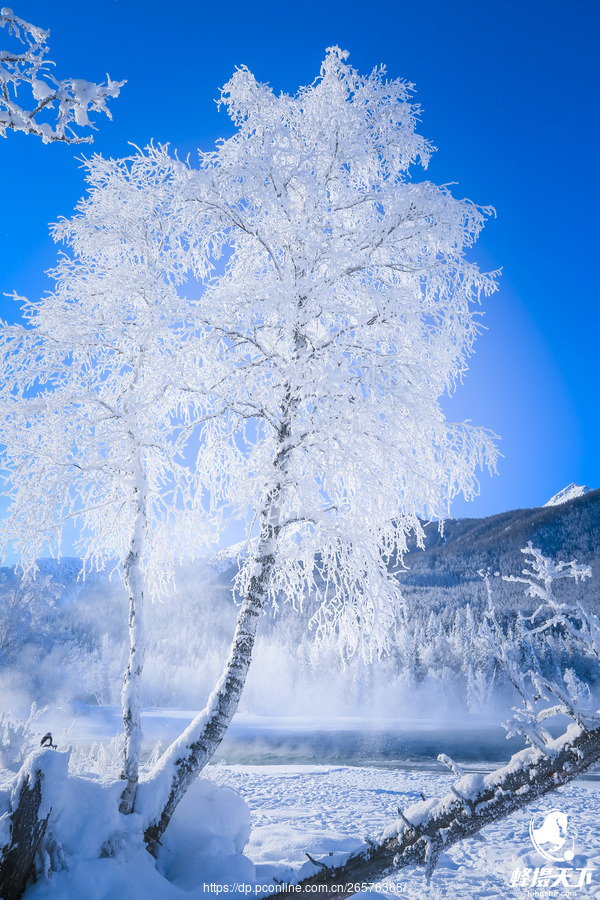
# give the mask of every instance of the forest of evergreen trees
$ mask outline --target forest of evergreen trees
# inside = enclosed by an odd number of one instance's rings
[[[316,606],[306,597],[300,613],[284,602],[264,619],[241,708],[259,714],[404,716],[422,711],[425,697],[429,712],[439,707],[482,713],[511,700],[491,651],[484,626],[487,598],[481,572],[491,572],[497,616],[528,665],[535,656],[546,673],[560,672],[593,688],[600,674],[574,651],[567,635],[558,632],[538,637],[536,647],[527,636],[523,620],[535,610],[535,602],[524,594],[522,586],[492,576],[519,574],[523,565],[521,549],[529,540],[547,555],[592,565],[593,578],[584,584],[563,584],[563,590],[576,591],[590,611],[600,612],[600,490],[557,507],[513,511],[485,519],[448,520],[442,536],[429,524],[426,550],[409,553],[406,570],[398,572],[405,601],[397,616],[395,649],[388,657],[365,663],[357,659],[341,661],[334,645],[316,644],[310,621]],[[126,598],[117,578],[98,576],[78,581],[79,561],[70,558],[59,562],[43,560],[35,582],[7,568],[0,571],[0,691],[11,705],[117,704],[126,653]],[[227,551],[179,571],[175,593],[147,609],[148,649],[142,698],[144,705],[196,709],[204,702],[226,656],[237,613],[229,591],[238,564]]]

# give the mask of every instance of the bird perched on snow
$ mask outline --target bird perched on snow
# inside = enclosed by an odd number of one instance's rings
[[[57,750],[57,745],[53,744],[52,734],[48,731],[41,740],[41,747],[50,747]]]

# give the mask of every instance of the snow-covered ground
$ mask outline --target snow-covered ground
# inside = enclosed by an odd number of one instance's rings
[[[120,853],[110,860],[82,854],[68,859],[69,867],[29,887],[24,900],[197,900],[226,895],[259,897],[276,895],[276,885],[292,884],[317,870],[307,857],[334,863],[361,846],[366,838],[379,836],[386,824],[397,818],[397,807],[406,808],[424,793],[428,797],[444,794],[450,789],[451,775],[349,766],[245,766],[211,765],[184,799],[167,833],[157,866],[135,838],[135,816],[128,818],[132,833],[120,832]],[[421,869],[406,869],[359,892],[391,898],[398,896],[412,900],[518,898],[600,898],[600,825],[598,820],[599,784],[593,781],[583,781],[563,788],[532,807],[485,829],[485,841],[470,839],[443,853],[429,887]],[[546,862],[534,848],[529,835],[530,821],[540,824],[552,809],[568,816],[568,847],[574,846],[574,858],[566,863]],[[82,811],[71,810],[63,839],[81,848],[82,837],[115,825],[99,817],[92,827],[88,822],[100,807],[89,785],[84,813],[87,826],[78,826]]]
[[[398,818],[398,807],[405,809],[425,795],[429,799],[447,794],[455,777],[447,770],[437,771],[428,744],[422,759],[386,766],[302,764],[264,765],[228,764],[225,760],[208,766],[181,803],[166,834],[156,867],[136,832],[136,816],[121,818],[115,813],[119,785],[84,770],[90,753],[99,757],[98,740],[108,743],[118,722],[116,709],[83,710],[65,742],[76,744],[71,754],[71,770],[80,781],[76,791],[68,779],[54,797],[56,826],[69,866],[27,889],[26,900],[205,900],[238,886],[237,895],[258,897],[275,893],[275,883],[293,883],[317,870],[307,856],[330,863],[339,861]],[[443,853],[431,885],[427,888],[422,870],[408,869],[371,887],[370,891],[387,897],[428,898],[563,898],[573,886],[574,896],[600,898],[600,780],[593,776],[554,792],[531,807],[485,829],[485,842],[471,839]],[[535,849],[528,833],[532,819],[537,828],[553,809],[567,817],[567,844],[575,856],[566,862],[547,862]],[[241,735],[286,733],[311,746],[305,720],[256,721],[246,716],[236,725]],[[471,770],[492,770],[491,760],[467,755],[476,743],[477,730],[463,725],[462,738],[436,747],[450,751]],[[191,713],[173,710],[150,712],[144,719],[150,737],[169,737]],[[118,834],[119,852],[111,859],[99,859],[96,845]],[[63,752],[45,751],[55,776]],[[420,726],[436,745],[444,729]],[[360,732],[360,722],[328,723],[330,730],[352,727]],[[59,726],[61,715],[55,713],[35,727]]]
[[[377,768],[312,766],[209,766],[208,776],[211,780],[237,789],[252,811],[252,832],[245,852],[256,865],[257,883],[267,885],[274,875],[284,881],[297,876],[298,867],[304,866],[304,875],[314,871],[305,854],[321,860],[331,852],[355,850],[366,838],[378,836],[386,824],[397,818],[398,805],[403,809],[420,798],[421,791],[429,798],[447,793],[453,780],[451,773],[439,775],[427,772],[408,772]],[[461,843],[442,856],[430,886],[426,886],[422,869],[406,869],[371,890],[418,900],[422,898],[510,898],[530,896],[564,897],[565,885],[530,890],[512,881],[526,882],[525,868],[533,872],[548,864],[533,848],[528,831],[532,816],[541,822],[545,813],[557,809],[566,814],[575,839],[575,856],[569,867],[577,881],[584,866],[594,867],[590,883],[577,892],[579,897],[600,897],[600,823],[598,817],[600,785],[591,780],[564,787],[534,806],[485,829],[485,842],[473,839]],[[558,875],[546,875],[545,881],[555,881]]]

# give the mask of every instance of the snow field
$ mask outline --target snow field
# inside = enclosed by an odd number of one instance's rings
[[[206,770],[211,781],[233,787],[247,801],[252,813],[252,832],[244,853],[255,863],[257,884],[266,884],[271,878],[294,881],[315,871],[305,854],[322,861],[331,853],[330,862],[357,848],[368,837],[378,837],[386,825],[397,818],[397,807],[404,809],[419,799],[421,791],[430,799],[447,793],[454,778],[451,773],[410,772],[376,768],[303,766],[237,766],[215,765]],[[534,850],[528,835],[531,816],[556,809],[566,813],[576,832],[576,855],[571,866],[579,871],[586,865],[598,870],[592,876],[592,883],[575,892],[572,896],[600,898],[600,824],[598,816],[600,782],[583,781],[563,788],[531,807],[491,826],[484,830],[485,843],[472,838],[443,853],[430,885],[426,885],[422,869],[407,869],[371,888],[370,893],[421,900],[443,898],[536,898],[540,897],[557,898],[565,896],[561,888],[529,889],[510,884],[515,870],[549,865]]]
[[[50,824],[53,838],[60,846],[62,867],[53,860],[55,870],[50,872],[50,857],[45,860],[46,876],[27,888],[26,900],[173,900],[199,898],[206,893],[203,885],[213,882],[220,884],[256,884],[254,865],[242,852],[250,836],[250,810],[240,795],[230,788],[202,779],[195,781],[180,804],[163,839],[159,857],[156,863],[144,848],[142,818],[136,814],[124,816],[117,813],[118,799],[123,788],[123,781],[109,783],[67,774],[69,754],[47,750],[31,754],[18,782],[13,788],[13,794],[19,790],[21,781],[28,773],[40,769],[43,773],[41,815],[52,809]]]
[[[140,816],[119,816],[116,803],[123,783],[67,773],[68,753],[45,750],[31,754],[29,768],[41,766],[46,775],[42,812],[52,806],[52,834],[60,843],[67,868],[53,872],[29,887],[24,900],[198,900],[225,893],[256,897],[276,894],[275,883],[294,883],[316,871],[306,855],[335,864],[362,845],[366,838],[377,838],[398,816],[398,806],[405,811],[425,794],[428,800],[446,794],[455,779],[452,773],[369,767],[308,765],[209,765],[182,800],[163,839],[156,863],[143,848]],[[470,839],[443,853],[429,888],[420,869],[408,869],[372,886],[367,893],[418,899],[556,898],[572,895],[558,887],[526,888],[535,871],[540,879],[544,866],[551,866],[535,850],[528,835],[532,815],[538,824],[551,809],[566,813],[575,842],[575,857],[567,867],[569,874],[591,869],[589,882],[571,894],[583,898],[600,898],[600,824],[597,816],[600,781],[585,780],[553,792],[537,804],[485,829],[485,842]],[[2,798],[2,811],[8,810],[8,790]],[[115,855],[102,857],[103,847]]]

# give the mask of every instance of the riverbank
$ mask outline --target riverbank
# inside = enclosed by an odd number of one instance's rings
[[[446,752],[471,771],[489,771],[511,755],[502,728],[481,722],[391,721],[237,718],[220,749],[220,759],[213,760],[178,810],[172,824],[178,840],[165,841],[156,869],[138,841],[113,860],[74,858],[69,871],[55,873],[51,882],[32,885],[26,895],[33,900],[110,900],[117,895],[133,900],[202,900],[230,885],[250,896],[273,895],[276,883],[293,883],[316,870],[308,856],[332,865],[380,833],[423,794],[430,799],[448,794],[456,777],[437,761],[437,753]],[[600,783],[595,775],[550,793],[536,804],[484,829],[484,841],[470,839],[442,854],[431,885],[427,888],[422,870],[406,870],[372,887],[370,892],[394,897],[475,900],[541,897],[558,900],[576,883],[577,898],[600,898]],[[108,791],[114,790],[120,763],[119,710],[115,707],[72,707],[47,712],[35,724],[35,730],[53,729],[63,751],[71,746],[71,771],[77,777]],[[553,810],[567,817],[569,848],[574,854],[565,862],[548,862],[531,843],[530,823],[538,827]],[[156,752],[194,716],[191,710],[148,710],[143,714],[148,750]],[[325,763],[328,754],[338,761]],[[366,755],[374,764],[364,765]]]

